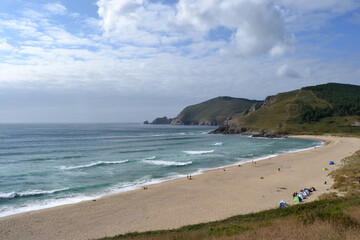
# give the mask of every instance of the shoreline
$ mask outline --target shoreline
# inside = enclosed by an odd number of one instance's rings
[[[0,218],[0,239],[46,239],[50,238],[63,239],[84,239],[105,237],[129,232],[177,228],[186,225],[223,219],[234,215],[243,214],[274,208],[280,200],[285,200],[288,204],[293,204],[291,194],[300,189],[313,186],[318,190],[304,202],[316,200],[320,194],[327,192],[333,182],[326,175],[330,172],[323,172],[321,167],[328,167],[330,171],[338,167],[341,159],[354,153],[360,145],[360,139],[356,138],[324,136],[292,136],[290,137],[309,138],[327,142],[323,147],[314,147],[312,150],[281,154],[275,157],[270,157],[254,163],[249,162],[241,165],[242,167],[235,166],[223,167],[207,171],[198,175],[193,175],[193,180],[189,181],[185,178],[179,178],[148,186],[148,190],[138,189],[106,196],[93,200],[87,201],[13,215]],[[336,165],[331,167],[327,164],[331,159]],[[328,184],[324,185],[325,180]],[[277,170],[281,167],[281,171]]]

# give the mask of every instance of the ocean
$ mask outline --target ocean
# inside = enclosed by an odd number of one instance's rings
[[[215,127],[205,126],[183,126],[128,124],[0,124],[0,217],[35,210],[93,199],[107,195],[131,190],[145,186],[191,175],[196,175],[213,169],[261,160],[267,157],[316,147],[323,144],[319,141],[304,139],[276,139],[258,138],[236,135],[218,135],[208,134]]]

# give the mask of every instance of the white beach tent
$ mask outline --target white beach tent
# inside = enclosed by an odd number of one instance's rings
[[[304,194],[302,195],[309,196],[310,195],[310,191],[306,189],[302,192]]]
[[[303,200],[305,197],[302,193],[299,193],[297,196]]]

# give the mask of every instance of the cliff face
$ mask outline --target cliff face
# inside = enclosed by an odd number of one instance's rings
[[[268,108],[271,104],[275,103],[275,96],[268,96],[264,101],[253,104],[249,110],[245,110],[240,116],[234,118],[230,118],[226,120],[215,130],[210,133],[215,134],[240,134],[247,135],[255,137],[268,137],[272,138],[277,137],[284,137],[288,135],[280,133],[275,130],[269,130],[261,129],[263,130],[252,129],[245,126],[239,120],[243,116],[251,114],[261,109]]]

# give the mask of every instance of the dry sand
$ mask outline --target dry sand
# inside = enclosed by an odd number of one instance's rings
[[[354,138],[323,136],[301,136],[301,138],[313,138],[328,142],[325,146],[311,150],[283,155],[254,163],[248,163],[240,166],[211,171],[194,177],[191,181],[184,178],[150,186],[145,190],[141,189],[109,196],[93,201],[89,201],[0,218],[0,239],[92,239],[120,234],[128,232],[177,228],[184,225],[223,219],[234,215],[255,212],[277,207],[278,201],[283,200],[292,205],[292,193],[306,187],[308,188],[313,186],[318,190],[304,202],[315,200],[321,194],[329,191],[332,181],[322,169],[326,167],[333,171],[344,157],[351,155],[360,148],[360,139]],[[327,165],[330,160],[336,163],[332,166]],[[323,181],[327,181],[326,186]]]

